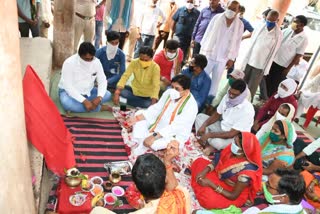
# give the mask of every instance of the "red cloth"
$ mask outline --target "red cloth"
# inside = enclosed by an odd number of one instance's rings
[[[243,170],[239,172],[231,179],[233,182],[237,182],[237,177],[242,174],[250,177],[251,179],[250,184],[240,194],[237,199],[233,200],[228,199],[210,187],[204,187],[199,185],[196,180],[196,176],[211,162],[205,159],[201,158],[197,159],[191,166],[192,176],[191,185],[195,193],[196,197],[199,202],[201,206],[207,209],[219,209],[226,208],[232,205],[239,207],[243,206],[249,198],[252,202],[255,198],[257,191],[261,188],[262,168],[261,151],[259,143],[256,137],[252,134],[248,132],[242,132],[242,146],[246,156],[241,158],[235,157],[231,155],[231,145],[227,146],[224,150],[221,151],[220,159],[218,163],[213,171],[208,173],[205,177],[214,183],[214,184],[219,185],[228,191],[232,192],[234,187],[228,185],[225,181],[220,179],[219,175],[222,171],[227,169],[227,168],[235,165],[247,160],[251,163],[258,166],[258,170]]]
[[[154,56],[154,61],[159,65],[160,69],[160,73],[161,77],[165,77],[167,80],[171,80],[171,73],[172,67],[174,62],[172,61],[167,60],[164,49],[162,50]],[[178,47],[178,52],[179,62],[181,63],[183,59],[183,53],[181,49],[179,48]]]
[[[28,140],[36,147],[39,152],[43,154],[48,168],[57,175],[64,175],[64,168],[68,169],[76,165],[71,134],[67,129],[63,121],[57,108],[46,92],[44,86],[32,67],[28,65],[25,74],[23,81],[25,115],[27,134]]]
[[[92,210],[91,204],[91,200],[93,197],[90,192],[82,192],[82,194],[86,194],[87,195],[85,203],[80,206],[73,206],[69,201],[70,196],[75,194],[75,192],[82,191],[80,187],[72,188],[68,187],[64,181],[62,179],[58,190],[58,208],[57,210],[59,214],[70,214],[79,213],[83,214],[88,213]]]
[[[274,98],[274,95],[272,95],[264,105],[260,108],[258,112],[255,121],[256,119],[259,123],[260,127],[264,124],[272,117],[273,117],[276,112],[280,106],[280,105],[284,103],[288,103],[292,104],[295,108],[295,110],[297,110],[298,104],[296,99],[293,95],[283,98],[277,97],[279,98]]]

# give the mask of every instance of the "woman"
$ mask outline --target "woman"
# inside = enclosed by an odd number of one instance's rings
[[[273,173],[275,169],[287,167],[293,164],[294,160],[293,142],[294,136],[294,132],[293,125],[287,120],[277,120],[273,125],[271,131],[263,135],[259,140],[261,147],[262,152],[263,170],[263,175],[269,175]]]
[[[318,210],[320,210],[320,184],[319,186],[320,178],[320,173],[318,172],[316,172],[312,173],[307,170],[305,170],[301,172],[306,184],[306,189],[305,198],[309,204],[310,204]]]
[[[254,122],[253,129],[256,133],[258,131],[260,127],[266,123],[270,118],[274,116],[278,109],[281,104],[285,103],[289,103],[293,105],[296,110],[298,106],[296,98],[294,96],[295,90],[296,92],[297,85],[295,81],[291,79],[286,79],[280,83],[277,93],[273,96],[269,98],[267,102],[260,108],[257,114]]]
[[[234,141],[223,150],[221,151],[220,155],[216,155],[213,162],[207,160],[202,158],[197,159],[191,166],[192,176],[191,185],[201,206],[207,209],[220,209],[229,207],[231,204],[239,207],[243,206],[249,199],[252,203],[261,185],[262,169],[262,163],[259,143],[255,136],[248,132],[242,132],[234,138]]]
[[[289,103],[285,103],[281,104],[274,116],[271,118],[270,118],[268,122],[264,124],[256,134],[257,139],[260,139],[265,133],[270,132],[275,121],[278,120],[286,119],[290,121],[292,121],[294,118],[295,113],[295,109],[293,105]]]

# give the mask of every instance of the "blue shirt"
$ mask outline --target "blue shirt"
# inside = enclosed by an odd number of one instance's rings
[[[194,75],[192,71],[191,72],[189,68],[184,69],[181,73],[187,76],[191,79],[191,86],[190,90],[196,101],[198,106],[199,111],[203,108],[209,92],[211,85],[211,80],[207,73],[203,70],[198,76]]]
[[[248,32],[252,33],[254,29],[250,23],[250,22],[243,18],[241,18],[239,19],[243,22],[244,26],[244,33],[247,29]]]
[[[175,35],[180,38],[187,38],[191,39],[192,33],[196,22],[198,18],[200,13],[197,9],[193,8],[190,13],[188,10],[185,6],[183,7],[179,8],[172,18],[176,23],[175,30]]]
[[[118,49],[116,54],[114,58],[110,60],[107,59],[106,52],[106,46],[104,46],[96,51],[96,55],[95,55],[100,61],[103,67],[103,69],[108,81],[108,87],[115,88],[118,82],[125,70],[125,55],[122,50]]]
[[[209,7],[205,8],[201,11],[193,30],[192,39],[199,43],[200,43],[206,30],[208,25],[211,20],[216,14],[223,13],[224,11],[224,10],[220,5],[215,9],[217,10],[212,10],[211,7]]]

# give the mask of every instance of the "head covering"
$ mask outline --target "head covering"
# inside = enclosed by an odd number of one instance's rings
[[[247,86],[246,89],[238,96],[232,99],[229,97],[228,93],[224,96],[226,96],[226,104],[227,108],[235,107],[236,106],[240,104],[247,98],[249,91],[248,87]]]
[[[241,132],[242,138],[242,148],[244,152],[246,158],[250,163],[255,165],[258,167],[257,170],[245,170],[245,174],[249,175],[252,180],[249,196],[250,200],[253,201],[256,196],[256,194],[259,190],[261,188],[262,170],[263,169],[262,165],[261,150],[259,142],[255,135],[249,132]],[[229,149],[231,154],[231,144],[224,149]]]
[[[293,95],[297,88],[297,83],[292,79],[286,79],[284,80],[280,83],[278,87],[278,91],[276,95],[273,97],[278,98],[283,98]],[[281,88],[281,84],[282,84],[289,90],[285,91],[285,90]],[[280,94],[280,89],[283,92],[281,93]]]
[[[270,132],[275,121],[277,120],[276,115],[275,113],[274,116],[269,119],[267,123],[264,124],[256,134],[256,136],[259,140],[265,133],[269,133]],[[292,121],[294,118],[295,113],[296,109],[295,108],[292,104],[288,103],[284,103],[280,105],[277,111],[279,111],[280,107],[281,106],[285,104],[289,106],[289,112],[286,118],[288,121]],[[297,137],[294,127],[293,126],[294,132],[294,141]]]
[[[238,69],[235,69],[231,72],[233,73],[230,73],[231,76],[236,79],[243,79],[245,75],[243,71],[242,73],[242,71]]]

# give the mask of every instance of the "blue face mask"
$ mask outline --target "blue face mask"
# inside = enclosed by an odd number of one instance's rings
[[[272,28],[275,27],[276,23],[275,22],[271,22],[267,20],[266,21],[266,25],[268,28]]]

